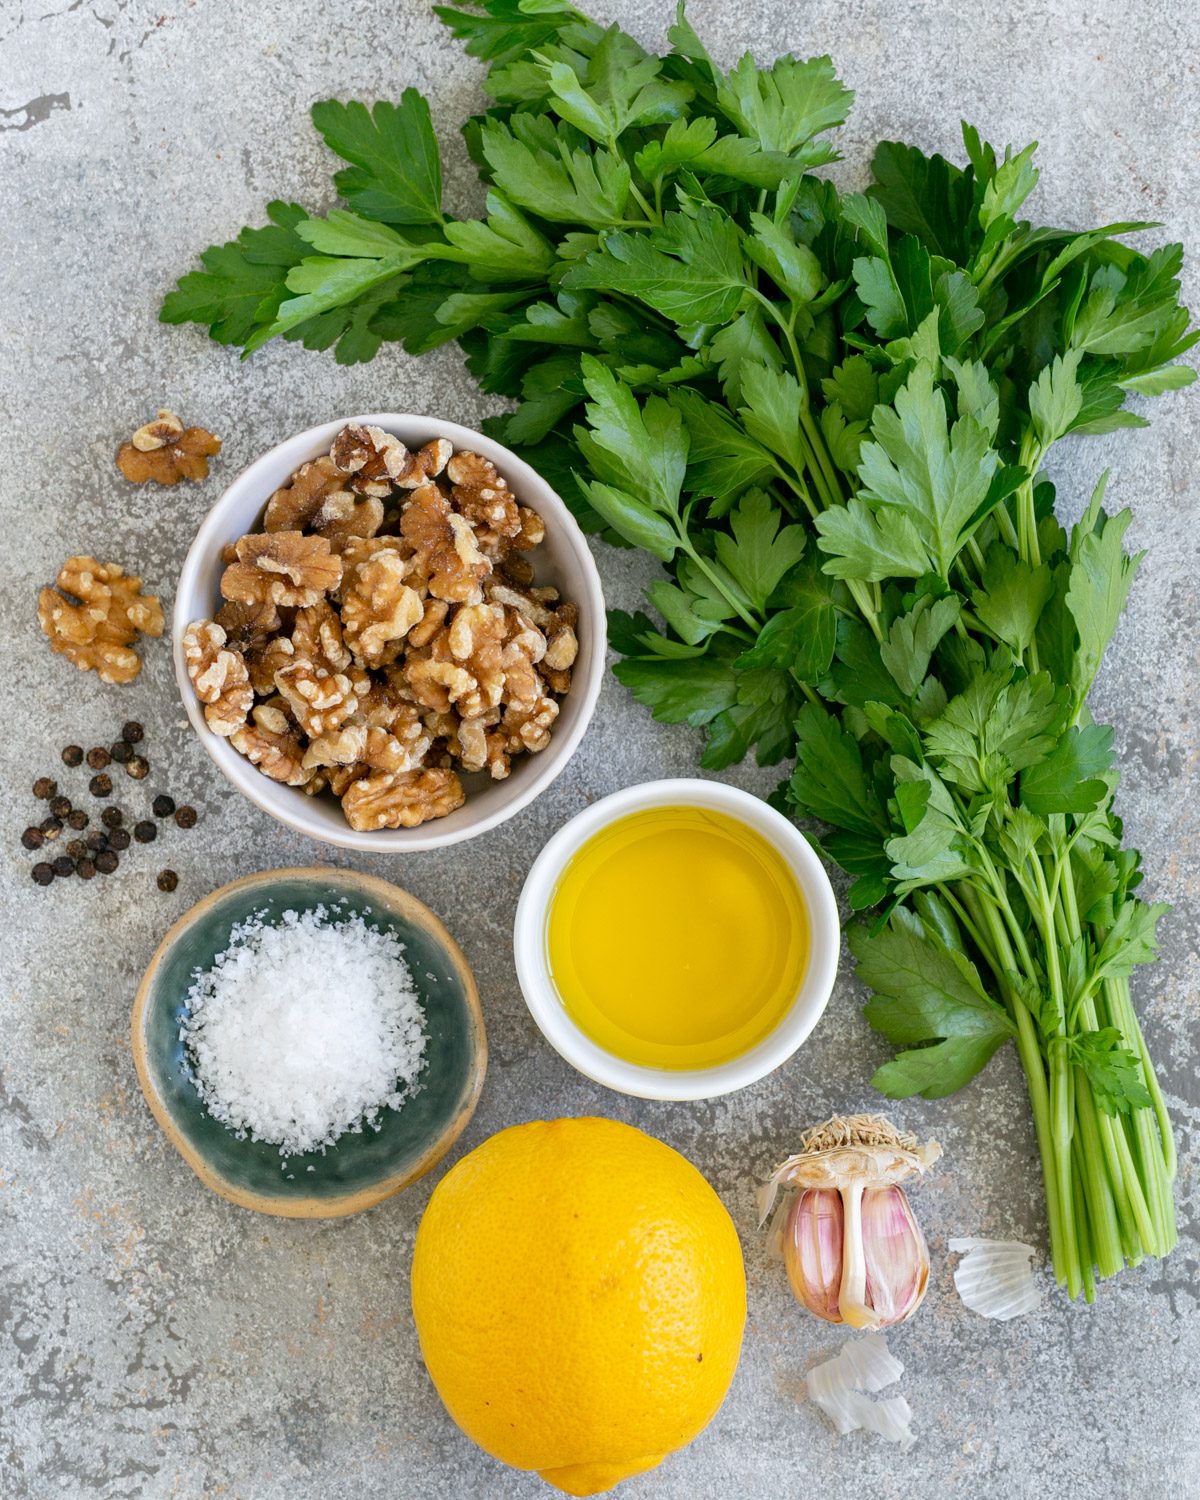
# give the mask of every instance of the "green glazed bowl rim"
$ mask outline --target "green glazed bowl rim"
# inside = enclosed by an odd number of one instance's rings
[[[344,1217],[372,1206],[397,1193],[427,1173],[448,1153],[472,1117],[482,1089],[488,1060],[486,1032],[477,986],[463,953],[440,919],[414,895],[378,877],[334,866],[316,865],[286,867],[241,877],[210,892],[175,921],[162,938],[141,979],[132,1008],[131,1041],[134,1064],[141,1090],[153,1115],[170,1142],[208,1189],[238,1206],[275,1216],[304,1219]],[[421,929],[440,946],[461,984],[468,1017],[469,1074],[453,1115],[419,1155],[402,1169],[351,1193],[335,1197],[309,1198],[300,1194],[266,1197],[229,1180],[180,1130],[160,1090],[148,1055],[146,1029],[148,1017],[155,1000],[155,982],[161,965],[180,939],[227,897],[291,880],[318,880],[364,898]]]

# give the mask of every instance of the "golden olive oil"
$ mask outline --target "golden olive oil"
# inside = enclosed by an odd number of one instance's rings
[[[735,818],[706,809],[680,806],[650,809],[628,815],[591,837],[569,862],[552,894],[546,932],[550,972],[562,1003],[574,1022],[600,1047],[632,1064],[669,1069],[698,1069],[725,1063],[754,1047],[776,1028],[792,1003],[803,980],[809,956],[809,922],[803,895],[786,862],[765,838]]]

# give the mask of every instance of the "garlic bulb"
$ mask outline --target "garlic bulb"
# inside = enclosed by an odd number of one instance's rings
[[[902,1322],[915,1312],[925,1294],[929,1272],[928,1250],[901,1183],[925,1170],[940,1156],[941,1148],[935,1141],[919,1147],[914,1136],[898,1131],[882,1116],[835,1117],[803,1135],[800,1153],[781,1164],[760,1194],[761,1223],[766,1221],[781,1189],[798,1188],[782,1227],[782,1251],[792,1290],[798,1301],[821,1319],[863,1329],[876,1329]]]

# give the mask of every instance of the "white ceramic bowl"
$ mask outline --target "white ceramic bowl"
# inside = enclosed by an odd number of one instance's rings
[[[598,801],[567,823],[546,844],[526,879],[515,918],[514,945],[518,978],[529,1010],[546,1039],[572,1066],[591,1079],[624,1094],[659,1100],[692,1100],[718,1096],[751,1085],[780,1066],[801,1046],[824,1011],[838,970],[840,924],[835,898],[822,863],[798,829],[765,802],[749,793],[720,783],[696,779],[666,779],[626,788]],[[794,876],[807,905],[810,923],[810,953],[802,984],[789,1010],[774,1030],[755,1047],[727,1063],[700,1070],[667,1070],[631,1064],[602,1049],[574,1023],[560,1000],[548,966],[547,919],[554,892],[568,862],[589,838],[621,817],[650,807],[706,807],[739,820],[765,838],[781,854]]]
[[[229,781],[259,807],[295,830],[326,843],[367,852],[410,852],[453,844],[495,827],[532,801],[564,768],[587,728],[600,691],[606,650],[606,616],[599,575],[583,533],[562,500],[534,470],[497,442],[455,423],[428,417],[384,413],[348,417],[297,433],[266,453],[237,476],[209,512],[187,554],[177,587],[173,618],[173,645],[176,676],[188,717],[213,761]],[[493,461],[517,497],[543,517],[546,537],[535,555],[538,584],[554,584],[579,610],[579,651],[570,691],[562,700],[550,745],[538,754],[518,757],[507,780],[470,779],[466,803],[450,815],[410,829],[357,832],[349,827],[337,802],[332,797],[314,797],[266,778],[225,739],[210,731],[188,678],[182,652],[182,634],[193,620],[209,617],[220,607],[221,548],[257,527],[269,496],[303,463],[327,452],[334,436],[348,422],[378,425],[413,449],[436,437],[446,437],[456,449],[477,452]]]

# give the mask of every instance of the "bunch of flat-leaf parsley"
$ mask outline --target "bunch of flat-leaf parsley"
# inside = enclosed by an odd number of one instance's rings
[[[875,914],[850,932],[872,1024],[901,1050],[874,1078],[886,1095],[939,1097],[962,1086],[1011,1038],[1026,1072],[1043,1167],[1054,1269],[1071,1294],[1175,1242],[1171,1127],[1130,999],[1130,972],[1153,957],[1158,907],[1138,900],[1139,855],[1121,845],[1110,730],[1092,722],[1084,701],[1126,598],[1136,561],[1121,546],[1129,514],[1107,515],[1102,490],[1068,534],[1039,470],[1058,439],[1142,423],[1124,401],[1187,384],[1194,372],[1175,361],[1197,340],[1178,298],[1179,246],[1139,254],[1121,241],[1137,223],[1078,233],[1033,226],[1019,215],[1037,179],[1032,147],[1000,157],[966,127],[964,169],[895,142],[878,146],[866,194],[840,194],[812,171],[835,156],[825,137],[851,103],[828,58],[716,67],[680,11],[663,58],[555,0],[484,0],[437,13],[487,66],[488,108],[464,132],[488,192],[485,218],[459,221],[443,211],[438,151],[424,99],[407,89],[399,104],[318,103],[313,120],[346,167],[335,178],[346,207],[317,218],[297,205],[271,203],[268,225],[208,251],[165,301],[165,322],[203,321],[217,340],[252,350],[277,334],[358,362],[397,338],[414,354],[457,339],[482,387],[519,403],[490,426],[557,485],[586,526],[653,553],[666,569],[648,595],[657,617],[616,615],[617,674],[660,720],[706,726],[705,767],[796,759],[780,799],[822,825],[821,845],[852,877],[850,905]]]

